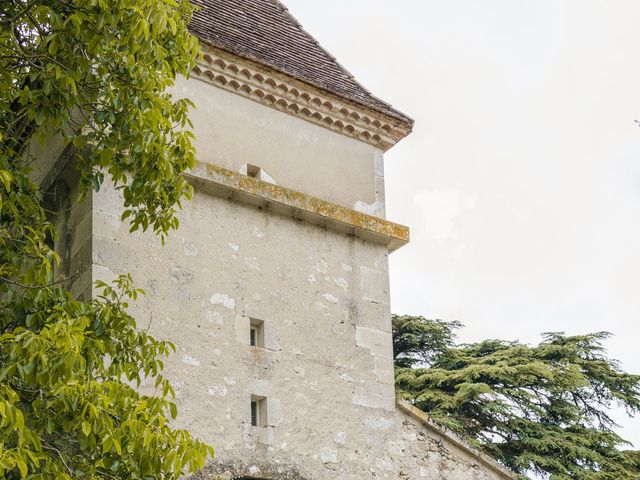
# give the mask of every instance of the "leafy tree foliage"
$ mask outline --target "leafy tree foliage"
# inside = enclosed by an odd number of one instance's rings
[[[192,192],[180,174],[195,162],[187,115],[189,102],[172,98],[166,91],[178,74],[188,75],[198,52],[198,43],[186,29],[193,7],[185,0],[2,0],[0,16],[0,477],[10,479],[177,479],[186,468],[195,472],[212,452],[211,447],[168,425],[176,414],[172,388],[162,374],[162,359],[173,347],[138,330],[125,308],[140,292],[132,287],[129,276],[121,277],[111,286],[100,284],[102,296],[86,303],[76,300],[64,289],[66,279],[53,276],[58,257],[48,246],[48,239],[57,235],[43,206],[43,192],[30,178],[31,151],[38,138],[60,138],[74,155],[84,188],[98,189],[107,176],[123,191],[125,212],[133,228],[151,229],[162,237],[178,225],[175,210]],[[143,396],[133,388],[143,382],[157,389],[153,396]]]
[[[640,479],[637,452],[624,452],[619,448],[629,444],[612,430],[617,426],[609,414],[610,408],[616,405],[624,407],[631,416],[640,410],[640,376],[624,373],[616,361],[608,358],[602,344],[609,334],[599,333],[577,336],[567,336],[561,333],[546,333],[539,345],[533,346],[503,340],[487,340],[479,343],[456,345],[454,331],[460,324],[429,320],[422,317],[394,316],[393,321],[396,384],[400,396],[410,401],[440,423],[465,437],[473,444],[490,454],[520,474],[540,474],[553,480],[586,479]]]
[[[640,451],[636,451],[628,450],[624,452],[626,453],[625,454],[633,464],[637,470],[638,471],[640,471]]]
[[[428,365],[432,363],[440,352],[454,346],[455,335],[454,330],[462,326],[459,322],[447,322],[440,320],[426,320],[422,317],[400,316],[394,315],[393,320],[394,324],[393,339],[394,363],[396,368],[412,367],[422,365]]]

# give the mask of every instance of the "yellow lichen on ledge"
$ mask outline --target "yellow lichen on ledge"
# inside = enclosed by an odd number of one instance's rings
[[[409,228],[404,226],[333,203],[307,194],[253,178],[210,163],[197,162],[194,168],[185,174],[193,184],[198,184],[215,194],[266,207],[276,212],[315,223],[368,240],[387,245],[390,252],[395,250],[409,242]]]

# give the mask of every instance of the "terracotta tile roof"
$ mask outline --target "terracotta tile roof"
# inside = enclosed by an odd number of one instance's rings
[[[361,105],[390,116],[399,121],[412,125],[413,120],[373,95],[355,80],[353,76],[330,54],[320,46],[316,40],[304,30],[298,22],[278,0],[191,0],[200,7],[195,14],[190,26],[191,31],[205,43],[272,68],[299,80]]]

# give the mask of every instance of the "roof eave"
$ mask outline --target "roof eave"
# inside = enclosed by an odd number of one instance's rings
[[[295,77],[286,72],[246,55],[238,54],[199,37],[203,47],[203,54],[193,72],[194,77],[207,82],[319,125],[376,146],[386,151],[412,132],[414,120],[406,116],[400,118],[378,110]]]

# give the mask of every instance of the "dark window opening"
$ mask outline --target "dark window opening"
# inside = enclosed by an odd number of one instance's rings
[[[260,179],[260,174],[261,168],[253,165],[247,164],[247,176],[258,179]]]
[[[251,424],[254,426],[258,426],[258,406],[257,401],[251,401]]]
[[[251,406],[251,425],[257,427],[267,427],[267,401],[265,397],[255,395],[251,395],[250,408]]]
[[[256,319],[250,319],[250,346],[264,348],[265,345],[264,340],[264,321]]]

